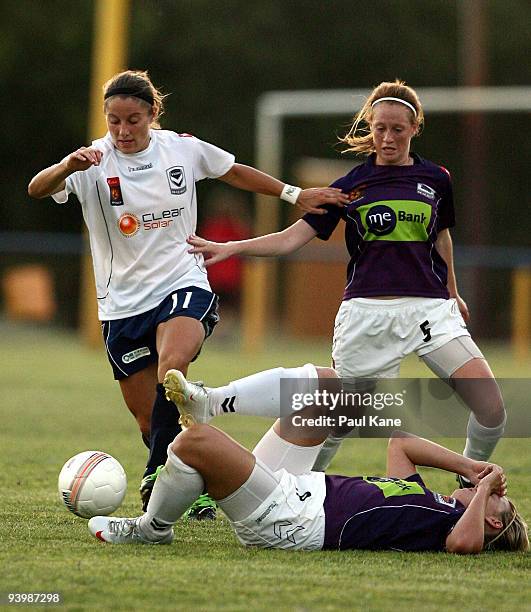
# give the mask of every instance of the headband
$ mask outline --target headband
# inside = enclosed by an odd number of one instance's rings
[[[379,98],[372,103],[370,107],[374,107],[377,104],[384,101],[391,101],[398,102],[404,105],[405,105],[412,110],[416,118],[417,114],[417,111],[414,106],[410,103],[402,99],[394,97],[381,97],[383,98]]]
[[[110,87],[104,95],[104,100],[115,95],[126,95],[136,97],[143,100],[152,106],[154,103],[154,99],[152,94],[148,91],[142,91],[135,87]]]
[[[502,531],[494,538],[488,543],[486,548],[488,548],[496,541],[506,532],[516,519],[517,513],[516,509],[513,509],[514,511],[513,515],[511,519]]]

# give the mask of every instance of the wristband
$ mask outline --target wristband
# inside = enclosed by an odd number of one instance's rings
[[[298,187],[285,184],[280,195],[280,199],[284,200],[291,203],[295,205],[297,201],[298,197],[302,190]]]

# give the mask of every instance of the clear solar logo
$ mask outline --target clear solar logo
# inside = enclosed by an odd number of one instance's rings
[[[123,213],[118,220],[118,226],[120,231],[124,236],[128,237],[132,237],[138,232],[140,225],[139,219],[136,215],[129,213]]]

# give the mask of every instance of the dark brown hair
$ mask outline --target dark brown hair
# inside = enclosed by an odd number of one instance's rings
[[[108,101],[115,95],[127,97],[134,97],[152,113],[153,118],[151,127],[160,129],[159,119],[163,112],[163,101],[166,96],[159,91],[153,84],[149,76],[147,71],[129,70],[116,74],[103,85],[104,99],[104,110],[106,110]],[[118,93],[113,94],[114,90]]]

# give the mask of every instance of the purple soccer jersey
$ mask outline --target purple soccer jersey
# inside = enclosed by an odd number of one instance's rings
[[[325,538],[323,548],[339,550],[354,549],[416,551],[444,551],[446,538],[465,511],[465,507],[455,499],[427,489],[419,474],[415,474],[405,479],[369,477],[326,476],[325,521]]]
[[[439,232],[455,224],[451,181],[449,173],[443,168],[412,153],[414,163],[409,166],[375,165],[375,154],[371,154],[365,163],[355,167],[346,175],[331,184],[349,195],[350,202],[342,208],[331,206],[324,207],[328,210],[326,215],[305,214],[303,218],[317,233],[318,238],[327,240],[341,219],[345,221],[345,240],[350,257],[344,299],[356,297],[405,296],[448,298],[447,284],[447,267],[434,246]]]

